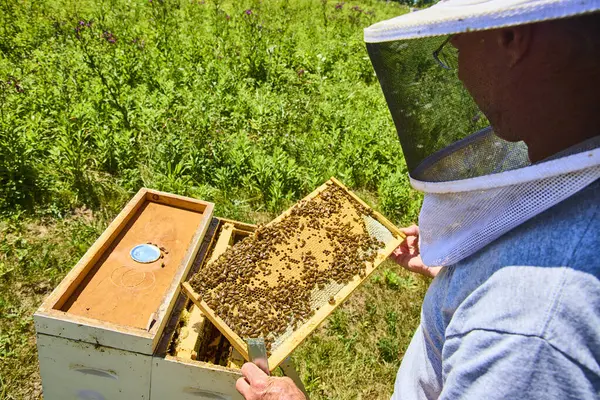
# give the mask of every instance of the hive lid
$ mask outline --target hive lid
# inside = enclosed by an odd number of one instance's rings
[[[180,288],[180,283],[185,279],[212,217],[213,204],[202,201],[143,188],[139,191],[40,307],[34,317],[37,332],[145,354],[152,354]]]
[[[334,177],[268,224],[258,229],[255,234],[236,244],[214,261],[207,264],[188,282],[183,284],[184,291],[247,360],[249,358],[245,339],[252,337],[264,337],[269,347],[269,368],[273,370],[330,314],[344,301],[401,242],[404,236],[396,227],[351,192]]]

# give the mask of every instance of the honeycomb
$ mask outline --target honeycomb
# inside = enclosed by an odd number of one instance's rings
[[[343,188],[330,180],[314,197],[310,196],[296,204],[279,218],[265,226],[260,226],[254,234],[237,243],[213,262],[208,264],[191,279],[190,284],[195,291],[220,318],[241,338],[264,337],[269,354],[325,304],[335,304],[335,294],[356,277],[364,278],[368,267],[373,264],[377,256],[391,240],[399,239],[376,219],[372,211],[357,201]]]

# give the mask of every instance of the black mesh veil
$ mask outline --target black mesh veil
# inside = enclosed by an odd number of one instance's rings
[[[374,43],[367,43],[367,49],[395,124],[409,172],[413,178],[425,181],[445,181],[463,179],[520,167],[528,163],[526,147],[523,143],[509,143],[497,137],[489,127],[486,119],[479,111],[477,106],[458,78],[456,70],[443,69],[434,58],[433,53],[448,37],[430,37],[420,39]]]

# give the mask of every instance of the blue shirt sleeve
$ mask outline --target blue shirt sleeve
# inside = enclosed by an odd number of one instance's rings
[[[493,331],[475,330],[462,335],[446,338],[443,352],[444,356],[443,370],[444,384],[439,399],[596,399],[598,387],[592,382],[597,378],[576,361],[552,346],[544,338]]]
[[[437,399],[442,389],[442,382],[441,375],[437,370],[436,366],[441,364],[441,355],[434,346],[429,343],[431,338],[425,327],[421,324],[416,331],[406,352],[396,378],[392,400],[401,400],[405,399],[416,400]]]
[[[421,323],[405,355],[397,376],[393,399],[600,399],[600,282],[594,275],[562,267],[549,268],[529,267],[505,267],[491,276],[449,313],[447,303],[432,303],[435,307],[426,307]],[[451,315],[447,325],[439,323],[443,314]],[[440,291],[446,298],[451,292]],[[429,317],[437,308],[437,316]]]

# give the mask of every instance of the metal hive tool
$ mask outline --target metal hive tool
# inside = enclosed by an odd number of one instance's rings
[[[403,235],[385,218],[371,209],[337,180],[333,178],[268,224],[258,229],[254,235],[238,243],[213,262],[208,264],[183,287],[188,295],[231,342],[244,358],[248,359],[247,348],[243,338],[264,336],[269,356],[269,366],[272,370],[353,291],[402,241]]]

